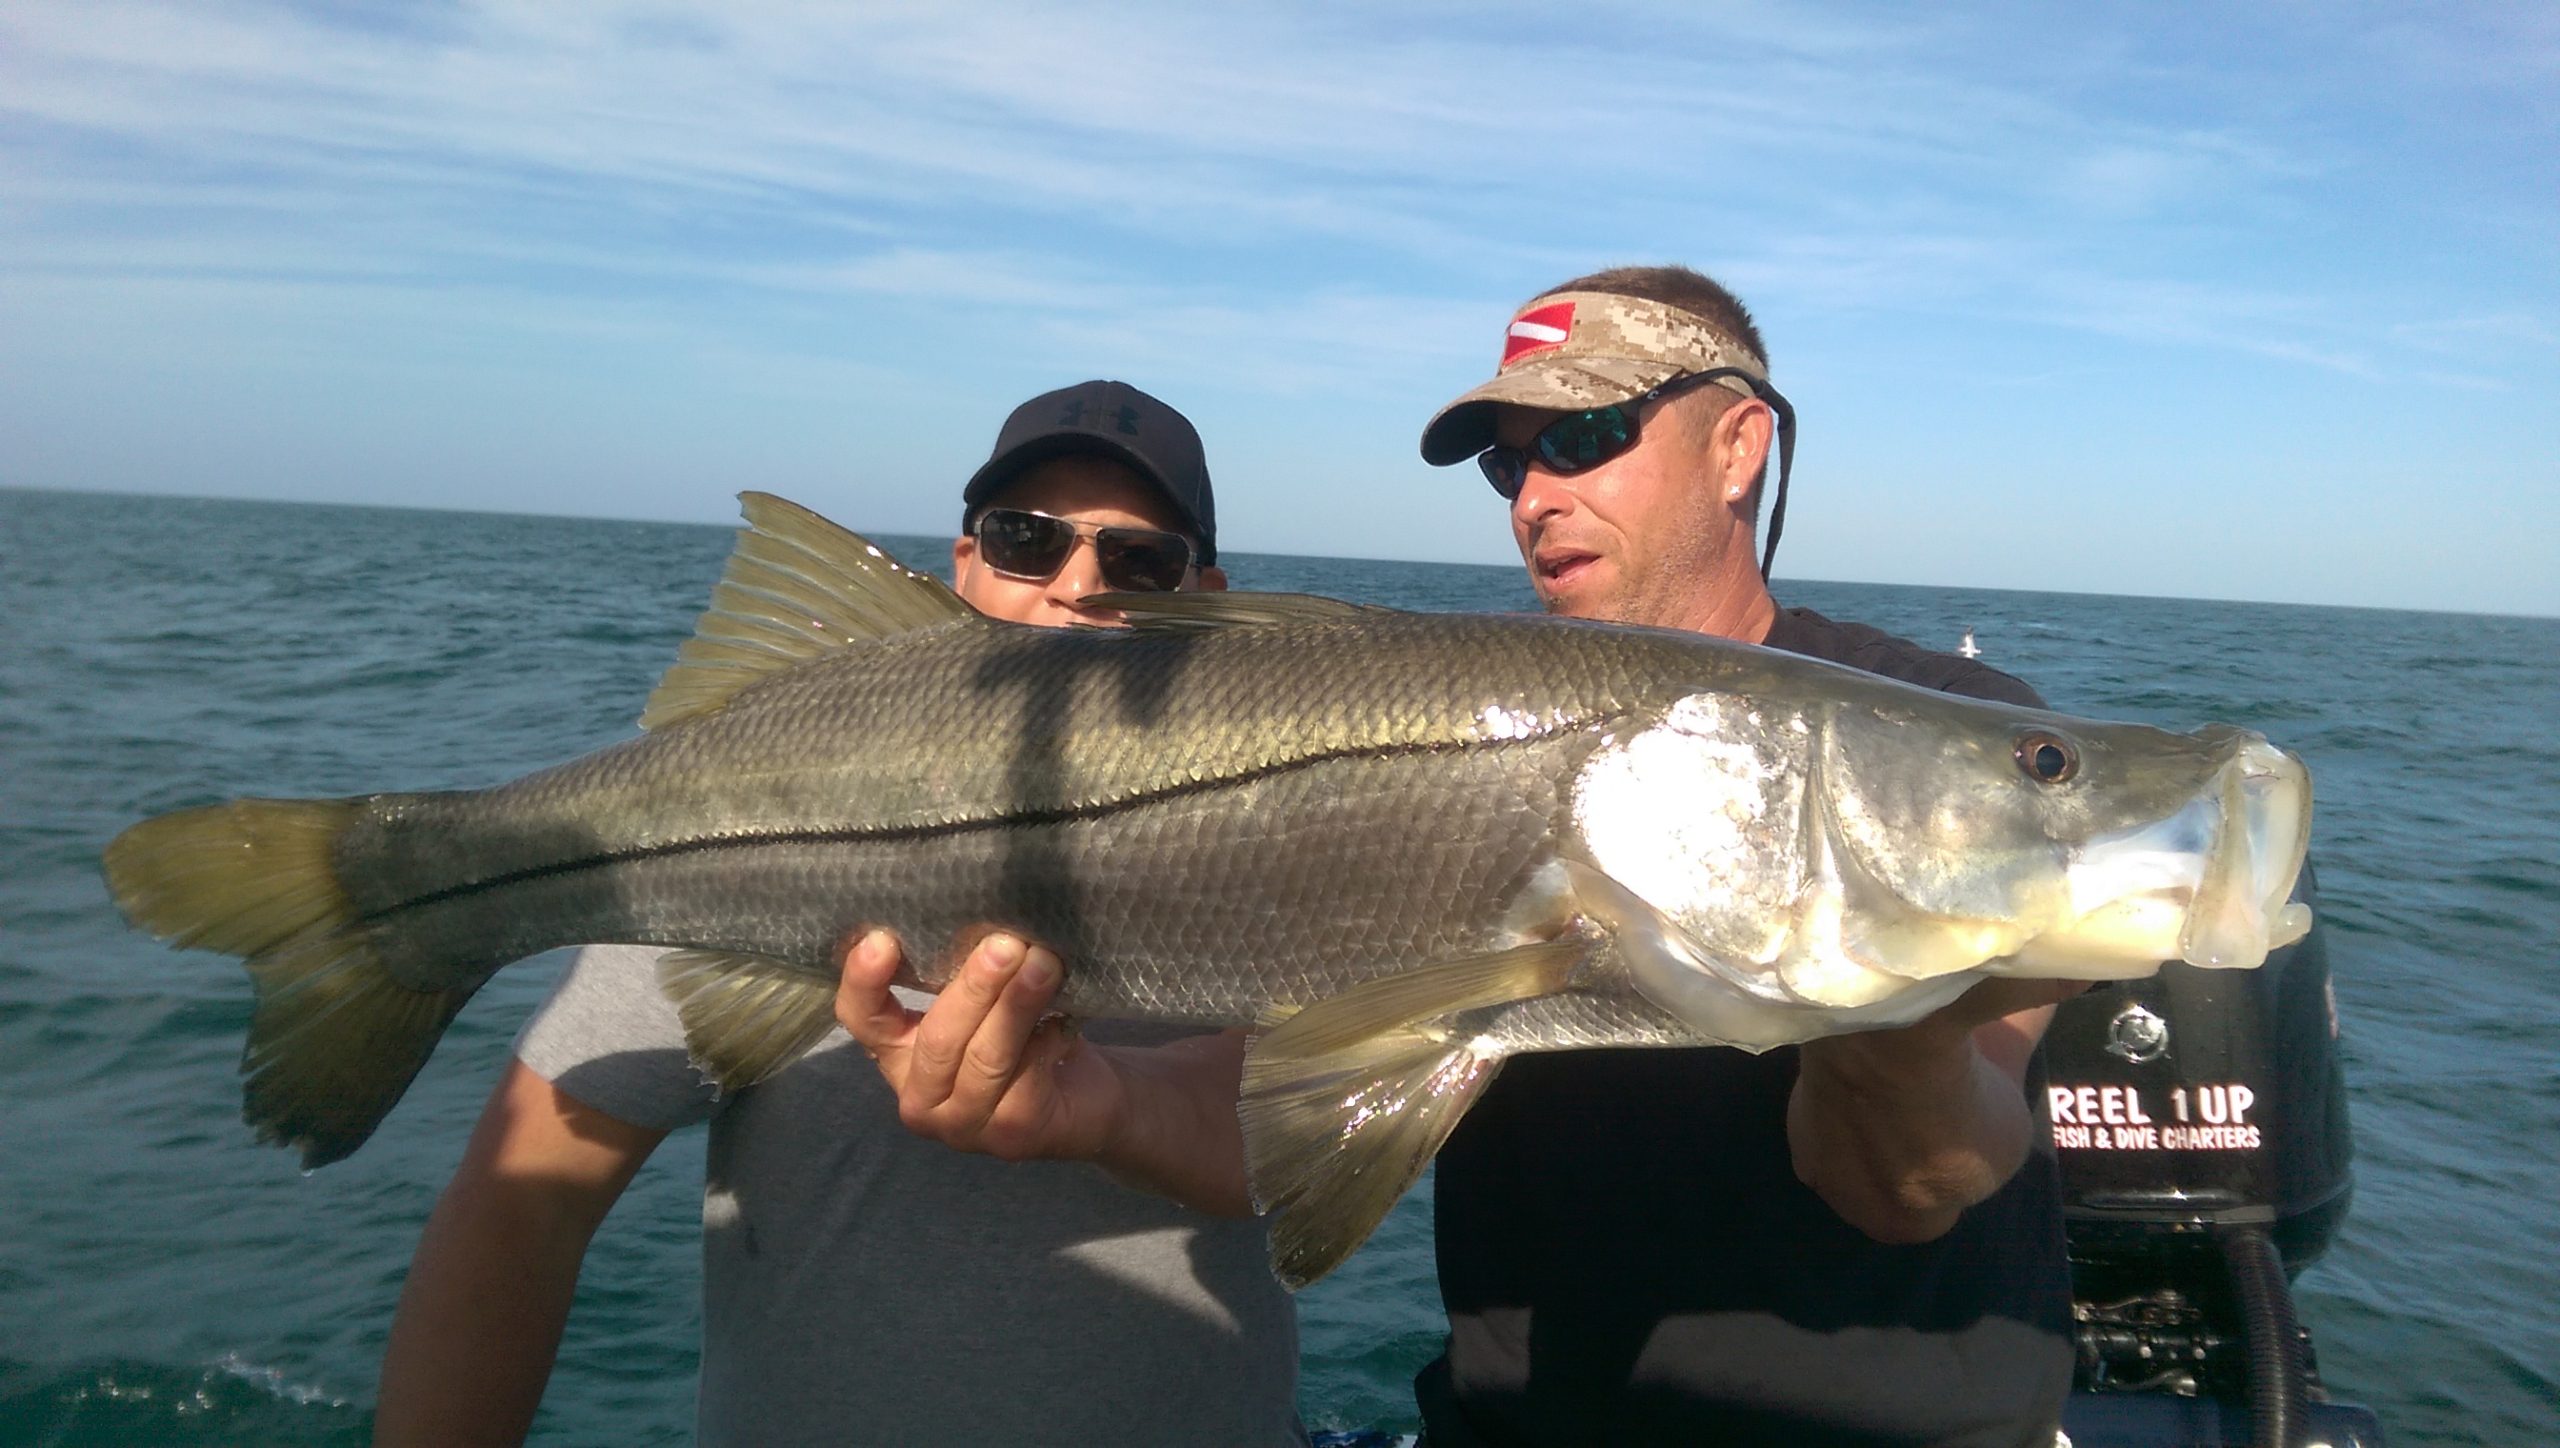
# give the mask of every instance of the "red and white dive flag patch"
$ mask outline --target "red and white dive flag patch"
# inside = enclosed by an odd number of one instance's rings
[[[1518,315],[1509,326],[1501,366],[1507,368],[1523,357],[1559,346],[1570,337],[1575,307],[1573,302],[1561,302],[1529,309]]]

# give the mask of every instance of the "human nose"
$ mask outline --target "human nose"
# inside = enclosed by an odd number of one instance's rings
[[[1516,527],[1527,528],[1569,511],[1575,500],[1574,485],[1568,477],[1554,472],[1533,458],[1524,469],[1521,485],[1510,501],[1511,520]]]
[[[1050,581],[1049,600],[1053,606],[1080,615],[1095,613],[1080,604],[1086,596],[1112,591],[1103,577],[1097,547],[1092,537],[1079,536],[1069,554]]]

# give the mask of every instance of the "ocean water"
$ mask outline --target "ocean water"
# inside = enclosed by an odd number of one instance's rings
[[[136,817],[241,794],[321,795],[488,784],[622,736],[704,600],[729,543],[722,528],[0,490],[0,1207],[0,1444],[362,1444],[376,1365],[408,1254],[518,1025],[557,971],[556,957],[508,970],[472,1003],[386,1127],[353,1159],[308,1176],[239,1125],[235,1070],[250,994],[231,961],[169,951],[119,925],[96,872],[98,848]],[[1970,627],[1993,662],[2034,682],[2059,708],[2185,727],[2212,717],[2253,725],[2308,757],[2321,794],[2314,850],[2329,916],[2359,1152],[2354,1215],[2297,1291],[2332,1388],[2377,1408],[2395,1444],[2521,1445],[2560,1442],[2560,989],[2560,622],[2128,598],[1781,582],[1781,597],[1949,647]],[[535,1441],[555,1444],[685,1442],[697,1326],[699,1137],[661,1150],[598,1236]],[[1411,1425],[1408,1377],[1438,1341],[1426,1202],[1418,1193],[1350,1266],[1303,1296],[1305,1416],[1316,1427]],[[1505,609],[1529,604],[1515,570],[1244,555],[1230,561],[1238,587],[1304,589],[1421,608]],[[939,539],[883,539],[922,565],[943,551]]]

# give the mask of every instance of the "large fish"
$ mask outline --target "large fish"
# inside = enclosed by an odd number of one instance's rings
[[[244,1062],[247,1121],[320,1165],[354,1151],[398,1099],[465,998],[502,965],[556,945],[608,941],[679,947],[662,972],[699,1065],[725,1089],[753,1084],[829,1031],[840,948],[864,924],[894,928],[927,989],[957,966],[943,943],[985,921],[1052,945],[1069,964],[1063,1010],[1213,1026],[1256,1024],[1240,1107],[1255,1198],[1272,1212],[1275,1268],[1295,1284],[1323,1274],[1364,1239],[1509,1054],[1583,1045],[1727,1043],[1755,1048],[1919,1019],[1987,975],[2140,976],[2164,959],[2249,967],[2309,925],[2289,894],[2304,853],[2311,799],[2301,763],[2249,732],[2213,726],[2185,735],[1967,700],[1708,636],[1535,617],[1418,615],[1293,595],[1122,596],[1132,629],[1053,631],[991,621],[857,537],[786,501],[748,493],[741,541],[698,632],[646,705],[640,737],[488,790],[309,801],[247,799],[137,823],[105,852],[112,893],[135,925],[176,942],[244,956],[258,995]]]

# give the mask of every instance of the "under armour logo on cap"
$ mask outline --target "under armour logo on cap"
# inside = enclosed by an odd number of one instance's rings
[[[1089,405],[1085,400],[1073,400],[1066,405],[1058,419],[1058,426],[1103,431],[1105,423],[1116,423],[1117,432],[1135,437],[1139,430],[1139,412],[1134,406],[1126,404],[1110,409]],[[1088,411],[1094,414],[1092,421],[1087,420]]]
[[[1574,302],[1561,302],[1527,309],[1514,319],[1508,328],[1501,367],[1507,368],[1521,358],[1560,346],[1570,338],[1575,309]]]

